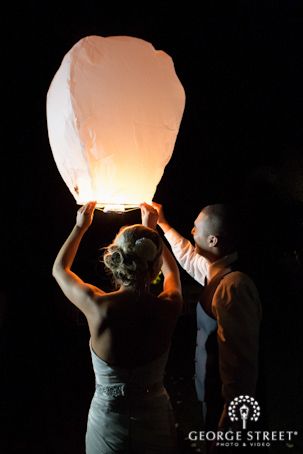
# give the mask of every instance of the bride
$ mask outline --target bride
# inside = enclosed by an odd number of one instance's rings
[[[116,285],[116,290],[108,293],[99,288],[85,282],[71,270],[72,265],[82,238],[92,222],[96,203],[90,202],[79,209],[77,213],[76,224],[60,250],[53,265],[53,275],[66,297],[84,313],[88,323],[90,334],[90,347],[96,383],[96,387],[88,415],[86,438],[86,454],[129,453],[147,454],[152,453],[177,453],[176,433],[173,413],[169,397],[163,385],[163,378],[173,331],[182,307],[181,284],[177,265],[173,257],[162,241],[156,230],[158,214],[156,209],[146,204],[141,205],[142,223],[122,228],[114,239],[113,243],[106,248],[103,259],[105,265],[111,272]],[[150,285],[161,269],[164,276],[163,291],[155,297],[149,290]]]

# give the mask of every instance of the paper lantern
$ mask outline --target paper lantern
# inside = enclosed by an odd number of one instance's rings
[[[47,96],[47,119],[49,139],[54,158],[61,176],[79,205],[95,199],[98,207],[119,211],[138,206],[142,201],[150,202],[173,151],[185,105],[185,97],[184,90],[175,72],[172,58],[163,51],[155,50],[150,43],[140,39],[126,36],[116,36],[110,37],[90,36],[82,39],[66,54],[59,69],[52,80]]]

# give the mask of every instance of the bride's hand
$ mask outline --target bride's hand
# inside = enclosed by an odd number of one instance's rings
[[[141,212],[142,224],[147,227],[154,229],[156,229],[158,218],[158,213],[156,209],[146,203],[142,203],[140,206]]]
[[[77,212],[76,223],[77,226],[82,229],[88,229],[91,224],[93,220],[94,212],[96,204],[95,200],[86,204],[80,207]]]

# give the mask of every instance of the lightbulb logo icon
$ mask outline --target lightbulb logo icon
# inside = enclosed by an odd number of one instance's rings
[[[248,418],[249,412],[249,406],[248,408],[245,404],[241,406],[239,410],[240,412],[240,416],[242,420],[242,428],[245,429],[246,429],[246,422]]]
[[[260,407],[257,401],[253,398],[247,395],[246,396],[240,395],[242,396],[237,397],[229,404],[228,409],[228,414],[231,421],[237,421],[242,420],[242,429],[246,429],[247,421],[258,421],[260,414]]]

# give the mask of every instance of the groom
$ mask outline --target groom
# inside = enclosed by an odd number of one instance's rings
[[[258,368],[259,330],[262,312],[258,292],[254,283],[249,276],[239,270],[238,255],[236,248],[236,233],[234,227],[235,221],[228,206],[221,204],[209,205],[202,209],[195,221],[191,232],[194,240],[195,246],[170,226],[166,219],[161,205],[153,203],[159,214],[158,223],[170,245],[173,253],[181,266],[198,282],[204,287],[197,308],[197,341],[195,361],[195,381],[197,397],[203,404],[206,429],[227,428],[232,425],[227,412],[229,403],[239,395],[255,396]]]

